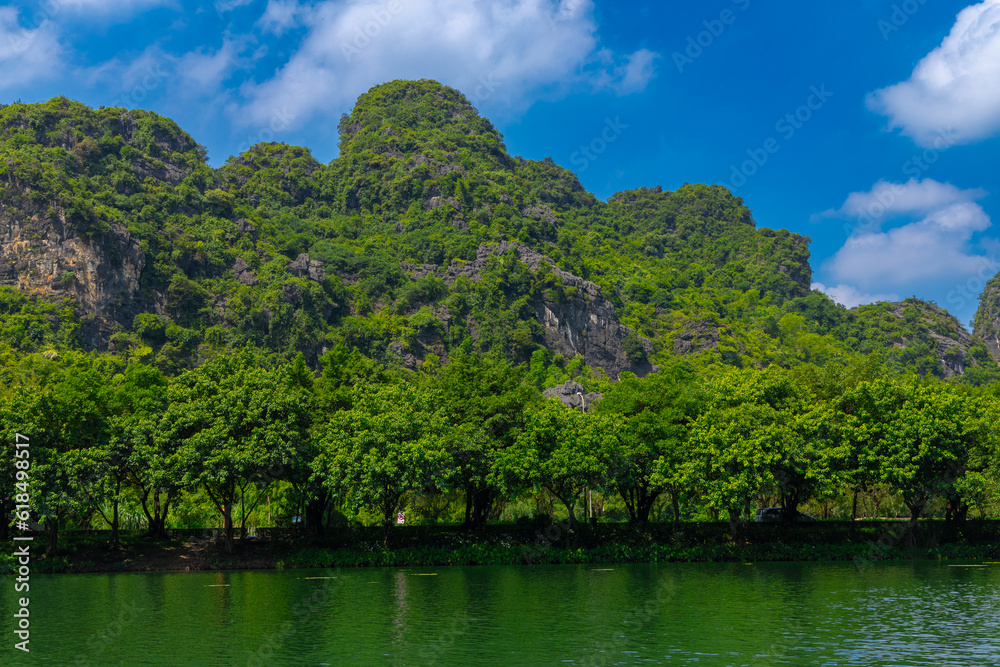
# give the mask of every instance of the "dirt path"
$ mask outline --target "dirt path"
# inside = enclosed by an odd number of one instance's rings
[[[192,538],[181,541],[150,543],[138,542],[118,552],[103,548],[94,548],[79,552],[70,557],[71,570],[76,572],[145,571],[192,571],[226,569],[274,569],[274,560],[268,552],[268,544],[254,541],[241,545],[237,539],[236,554],[226,554],[222,541],[207,538]]]

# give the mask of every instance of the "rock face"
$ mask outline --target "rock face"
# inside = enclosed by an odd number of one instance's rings
[[[958,340],[931,331],[927,333],[932,340],[935,347],[935,352],[943,367],[946,378],[964,374],[967,368],[969,348],[974,344],[973,337],[962,328]]]
[[[913,298],[898,303],[880,304],[873,306],[860,306],[854,310],[860,314],[869,309],[880,307],[884,308],[888,314],[900,320],[910,320],[916,327],[916,333],[909,336],[898,334],[888,339],[896,350],[905,351],[912,347],[916,347],[925,341],[932,347],[931,354],[940,365],[939,375],[948,378],[964,374],[969,367],[977,364],[971,353],[974,347],[983,343],[965,329],[954,316],[932,303]]]
[[[603,398],[603,394],[595,392],[585,393],[584,386],[571,380],[564,383],[545,390],[542,394],[547,398],[555,398],[561,401],[565,405],[572,408],[578,408],[584,411],[589,410],[592,405]]]
[[[980,303],[975,316],[973,334],[983,340],[994,359],[1000,362],[1000,273],[988,281],[980,297]]]
[[[689,323],[685,329],[675,334],[673,342],[675,355],[682,356],[698,352],[717,348],[720,338],[719,327],[714,325],[710,322],[702,320],[698,320]]]
[[[545,345],[556,352],[567,356],[582,355],[587,366],[602,368],[610,379],[617,380],[621,372],[628,371],[642,377],[656,370],[645,358],[652,350],[652,344],[621,323],[617,316],[615,306],[601,295],[600,288],[594,283],[557,268],[554,262],[528,247],[517,244],[503,243],[479,249],[475,264],[485,264],[491,254],[504,254],[513,249],[517,251],[521,260],[537,273],[543,261],[552,265],[552,271],[561,281],[571,296],[562,303],[555,303],[544,297],[536,305],[536,314],[545,331]],[[644,350],[642,361],[636,361],[626,352],[626,339],[630,335]]]
[[[123,227],[113,223],[109,231],[94,239],[82,237],[60,217],[41,220],[37,217],[25,218],[9,215],[0,204],[0,285],[16,286],[25,291],[59,294],[75,299],[81,311],[91,316],[90,327],[85,327],[86,345],[99,348],[116,321],[131,327],[131,318],[137,310],[134,303],[139,292],[139,277],[145,265],[145,256],[138,241]]]
[[[538,272],[544,262],[550,265],[552,273],[560,279],[568,297],[559,304],[544,296],[535,303],[536,317],[544,328],[544,345],[555,352],[570,357],[582,355],[587,366],[602,368],[609,378],[616,380],[622,372],[629,371],[641,377],[657,369],[644,359],[652,350],[652,344],[621,323],[617,316],[614,305],[602,296],[598,285],[556,267],[554,262],[536,251],[522,245],[504,242],[499,244],[479,246],[476,259],[468,262],[453,262],[445,269],[431,265],[413,266],[407,265],[413,279],[431,274],[440,276],[447,282],[452,282],[461,276],[477,282],[492,256],[515,251],[521,261],[534,272]],[[627,338],[634,349],[631,358],[627,350]],[[638,361],[635,351],[640,349],[644,352]]]
[[[249,286],[254,286],[259,282],[247,263],[241,258],[237,258],[231,268],[232,273],[240,283]]]
[[[308,254],[302,253],[296,259],[290,262],[287,267],[288,272],[300,278],[308,278],[317,282],[324,282],[326,275],[321,262],[317,260],[312,260]]]

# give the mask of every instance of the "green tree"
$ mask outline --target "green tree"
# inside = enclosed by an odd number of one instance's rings
[[[34,460],[33,448],[35,444],[42,444],[41,436],[42,432],[37,421],[40,390],[36,387],[13,386],[0,394],[0,451],[3,457],[0,467],[0,483],[4,484],[7,491],[0,493],[0,516],[5,517],[0,523],[0,539],[8,539],[8,519],[15,510],[15,506],[22,503],[15,501],[18,494],[27,494],[31,498],[31,492],[38,488],[32,484]],[[18,448],[17,442],[27,443],[28,447]],[[27,454],[16,453],[21,449],[27,450]]]
[[[617,384],[611,386],[594,410],[618,426],[603,432],[603,441],[600,449],[602,462],[607,472],[606,487],[621,495],[632,522],[647,524],[652,505],[663,492],[671,494],[675,522],[679,520],[681,498],[686,492],[685,468],[690,456],[688,437],[691,425],[703,409],[705,396],[697,375],[682,364],[674,364],[642,379],[626,373]]]
[[[104,517],[112,527],[112,545],[118,545],[119,511],[123,486],[151,477],[156,461],[147,447],[152,436],[153,426],[166,406],[167,394],[167,380],[161,371],[154,367],[134,362],[128,365],[123,373],[113,377],[109,405],[111,437],[106,450],[98,456],[107,469],[106,481],[112,502],[111,517]],[[162,519],[150,515],[147,504],[149,489],[139,485],[143,508],[149,521],[149,534],[163,536],[166,514],[169,509],[169,495],[163,509]]]
[[[600,437],[597,432],[604,424],[597,424],[598,417],[584,415],[554,399],[544,403],[530,412],[524,431],[520,434],[514,446],[503,451],[498,459],[494,478],[507,481],[500,483],[507,495],[515,495],[522,485],[530,485],[548,490],[563,503],[567,510],[571,527],[577,529],[576,504],[587,487],[596,485],[601,481],[603,469],[598,453]]]
[[[979,442],[987,437],[984,424],[976,417],[975,407],[947,385],[913,384],[906,388],[906,401],[902,403],[890,423],[891,430],[884,444],[881,470],[883,479],[895,491],[901,494],[910,514],[911,531],[929,500],[935,495],[956,496],[961,488],[960,481],[966,471],[970,456]]]
[[[176,451],[186,484],[202,486],[223,518],[227,553],[234,550],[232,509],[250,484],[262,489],[281,478],[298,455],[307,437],[305,426],[308,403],[291,380],[288,365],[272,369],[264,368],[252,350],[246,348],[231,356],[218,358],[172,380],[169,389],[170,404],[163,416],[158,437],[165,448]]]
[[[410,385],[398,383],[389,385],[357,388],[350,408],[333,413],[329,422],[319,430],[321,447],[313,469],[332,492],[353,509],[368,508],[378,513],[382,520],[383,536],[386,542],[404,496],[409,491],[440,488],[445,483],[447,455],[441,443],[447,425],[439,408],[433,404],[431,397]]]
[[[106,384],[96,384],[93,390],[93,398],[104,422],[102,437],[93,439],[66,453],[65,465],[75,471],[80,493],[111,528],[110,545],[115,548],[119,547],[120,508],[123,489],[135,475],[132,467],[149,463],[143,459],[135,456],[136,439],[135,435],[136,425],[159,415],[165,405],[166,381],[159,369],[133,362],[121,373],[117,374]]]
[[[869,491],[873,486],[883,481],[883,457],[888,449],[895,419],[906,398],[903,388],[895,381],[884,377],[860,382],[841,392],[835,401],[836,417],[839,428],[839,437],[831,454],[835,472],[853,493],[852,510],[852,521],[856,517],[858,493]]]
[[[32,438],[32,454],[34,458],[32,469],[32,482],[37,485],[31,496],[40,519],[44,522],[49,539],[47,554],[56,555],[59,531],[69,514],[74,512],[85,514],[102,500],[108,471],[100,453],[108,447],[111,438],[108,407],[109,390],[105,378],[95,369],[86,367],[86,360],[73,356],[64,361],[58,377],[40,392],[37,407],[37,438]],[[73,361],[82,361],[82,367],[74,367]]]
[[[710,505],[728,513],[731,532],[735,540],[743,540],[743,518],[749,518],[751,505],[762,489],[776,483],[782,488],[783,498],[789,491],[788,482],[775,472],[788,469],[789,452],[795,451],[798,439],[794,427],[794,393],[783,370],[772,367],[766,370],[748,369],[726,373],[711,383],[710,408],[698,418],[691,431],[694,461],[689,468],[689,479],[703,491]]]
[[[453,354],[449,364],[443,367],[430,386],[440,394],[446,418],[452,426],[447,435],[447,446],[451,459],[451,485],[464,491],[466,497],[465,526],[483,528],[497,501],[504,497],[503,489],[491,480],[491,476],[501,451],[513,446],[524,427],[529,409],[540,401],[540,395],[527,379],[524,366],[514,366],[504,359],[496,356],[482,357],[459,350]]]

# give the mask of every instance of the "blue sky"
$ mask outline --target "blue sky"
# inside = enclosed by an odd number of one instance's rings
[[[1000,1],[907,0],[830,3],[748,0],[649,3],[578,0],[373,0],[300,2],[296,0],[46,0],[0,5],[0,101],[42,101],[61,93],[92,106],[117,105],[151,109],[174,119],[208,149],[213,166],[259,141],[283,141],[309,147],[321,162],[336,158],[338,117],[370,86],[397,78],[432,78],[461,89],[504,134],[509,152],[531,158],[549,157],[578,173],[585,187],[605,199],[618,190],[657,185],[673,190],[686,182],[720,183],[745,199],[760,226],[785,228],[811,237],[815,285],[846,305],[914,295],[935,301],[968,323],[983,283],[1000,269],[1000,171],[995,166],[1000,140]]]

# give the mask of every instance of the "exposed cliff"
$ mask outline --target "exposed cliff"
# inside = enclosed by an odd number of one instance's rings
[[[850,339],[861,340],[860,349],[864,352],[888,349],[889,358],[919,371],[947,378],[964,374],[974,367],[996,366],[979,336],[970,334],[955,317],[933,303],[914,298],[896,303],[881,303],[857,307],[851,311],[855,318],[847,332]]]
[[[652,351],[652,344],[621,323],[613,303],[604,297],[596,284],[555,267],[555,262],[529,247],[519,244],[504,242],[497,244],[479,246],[475,260],[465,262],[455,261],[445,268],[433,265],[403,266],[414,281],[432,274],[451,284],[463,277],[472,281],[480,280],[492,257],[513,254],[537,276],[542,271],[551,272],[562,286],[558,292],[541,292],[532,303],[536,318],[543,331],[541,343],[556,353],[567,357],[582,356],[586,364],[594,368],[600,367],[611,379],[616,379],[626,370],[642,377],[656,369],[646,358]]]
[[[554,398],[560,400],[564,405],[574,408],[578,408],[585,412],[603,398],[603,394],[596,392],[587,392],[583,385],[573,381],[567,381],[563,383],[547,389],[543,391],[543,395],[547,398]]]
[[[0,199],[0,285],[16,286],[25,291],[73,298],[84,321],[84,343],[91,348],[103,348],[117,321],[128,327],[137,308],[140,275],[145,265],[145,256],[138,241],[121,225],[111,224],[106,232],[97,237],[88,238],[66,223],[65,211],[59,210],[54,217],[27,216]]]
[[[973,333],[978,337],[983,340],[993,358],[1000,362],[1000,273],[988,281],[980,297],[980,303],[975,316]]]

